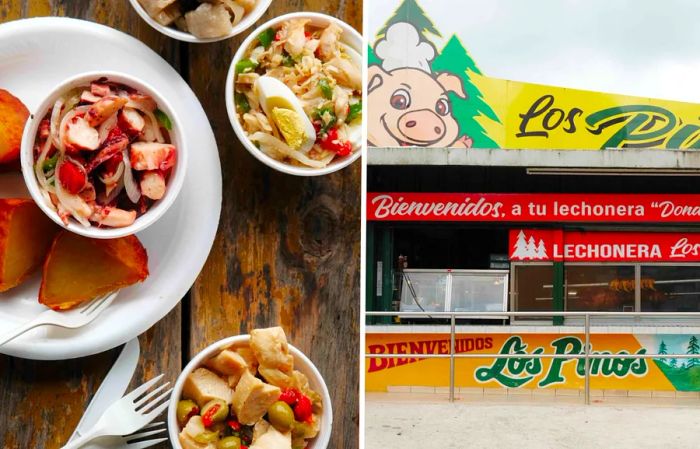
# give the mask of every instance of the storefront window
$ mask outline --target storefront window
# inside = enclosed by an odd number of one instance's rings
[[[451,310],[459,312],[466,311],[501,311],[505,310],[505,306],[507,287],[507,275],[503,273],[482,274],[471,272],[473,273],[452,273],[451,296]]]
[[[641,310],[653,312],[695,312],[700,311],[700,266],[642,266],[640,283],[641,287]]]
[[[520,311],[549,311],[553,310],[553,291],[552,287],[553,279],[553,264],[529,265],[516,265],[514,268],[514,280],[515,310]]]
[[[567,311],[594,311],[631,312],[635,310],[635,265],[585,265],[565,264],[565,302]]]
[[[428,272],[430,271],[419,272],[406,270],[403,274],[402,278],[400,311],[445,311],[447,276],[447,272]]]

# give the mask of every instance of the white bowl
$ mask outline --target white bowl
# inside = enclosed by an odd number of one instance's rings
[[[244,58],[250,46],[260,33],[269,28],[274,27],[287,20],[305,18],[310,19],[312,25],[322,27],[334,22],[343,30],[341,41],[355,50],[361,55],[364,53],[362,36],[352,27],[346,23],[334,17],[318,13],[300,12],[279,16],[263,24],[250,34],[243,42],[235,54],[227,75],[225,88],[226,106],[230,122],[240,141],[251,154],[265,164],[279,171],[296,176],[315,176],[328,174],[341,169],[351,164],[361,156],[361,148],[356,150],[350,155],[333,161],[325,167],[319,168],[296,166],[274,159],[260,150],[250,141],[238,119],[234,99],[234,89],[235,67],[238,62]]]
[[[294,358],[294,367],[308,377],[310,387],[321,395],[323,403],[323,409],[321,418],[319,434],[313,439],[309,441],[308,449],[326,449],[330,440],[333,416],[330,396],[326,385],[321,375],[315,365],[299,350],[289,343],[289,351]],[[169,435],[173,449],[182,449],[178,436],[180,430],[176,415],[177,404],[180,399],[183,386],[187,376],[195,369],[202,366],[204,361],[212,357],[221,351],[235,344],[248,343],[251,337],[246,334],[226,338],[218,341],[209,346],[196,355],[186,366],[178,378],[173,389],[167,415]]]
[[[25,127],[20,151],[22,172],[27,188],[33,199],[44,213],[60,226],[72,232],[88,237],[106,239],[118,238],[136,233],[145,229],[159,219],[174,202],[182,187],[186,173],[187,159],[187,150],[179,119],[169,102],[152,87],[144,82],[125,73],[100,71],[83,73],[70,78],[60,83],[40,104],[32,113]],[[34,159],[33,148],[39,125],[48,111],[59,97],[75,87],[82,86],[102,77],[134,88],[153,97],[161,110],[166,113],[172,122],[173,128],[169,133],[172,142],[177,148],[177,159],[168,181],[165,196],[154,203],[148,211],[139,217],[130,226],[118,228],[85,227],[70,217],[68,225],[64,224],[60,217],[46,202],[42,195],[34,171]]]
[[[207,43],[225,40],[237,35],[255,23],[265,12],[269,7],[272,0],[257,0],[256,5],[250,13],[244,16],[242,20],[234,26],[229,34],[223,36],[211,38],[199,38],[187,32],[182,31],[172,26],[165,26],[159,23],[148,14],[144,7],[140,4],[138,0],[130,0],[131,5],[137,12],[150,26],[163,34],[180,41],[195,43]]]

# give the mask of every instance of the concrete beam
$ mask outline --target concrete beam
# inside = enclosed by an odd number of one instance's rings
[[[381,148],[369,147],[368,152],[368,165],[411,165],[478,166],[546,167],[646,169],[650,168],[667,169],[700,169],[700,150],[632,149],[582,150],[519,150],[497,149],[425,148],[414,147],[398,148]]]

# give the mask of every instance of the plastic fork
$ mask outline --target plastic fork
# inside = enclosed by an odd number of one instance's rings
[[[91,449],[145,449],[168,440],[166,437],[145,439],[168,431],[164,421],[160,421],[143,427],[140,432],[121,437],[112,437],[102,438],[92,443],[87,444],[85,447]]]
[[[78,308],[71,310],[59,312],[52,310],[45,311],[29,322],[14,329],[0,337],[0,347],[8,342],[32,329],[40,326],[51,325],[66,328],[78,328],[87,325],[99,316],[112,302],[119,292],[115,291],[91,300]]]
[[[172,388],[165,390],[168,386],[169,381],[153,389],[163,377],[162,374],[145,383],[107,408],[95,425],[78,438],[67,444],[61,449],[76,449],[95,439],[100,437],[129,435],[143,428],[154,420],[168,405]],[[142,437],[155,434],[161,431],[154,431],[138,434]],[[126,446],[130,449],[149,446],[136,446],[138,442]],[[136,439],[133,435],[125,438],[127,442]]]

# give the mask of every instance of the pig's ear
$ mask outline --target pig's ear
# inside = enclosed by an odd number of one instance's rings
[[[467,99],[468,97],[463,88],[461,80],[458,76],[447,72],[442,72],[436,78],[439,84],[447,91],[453,92],[458,96],[463,99]]]
[[[384,84],[384,76],[389,75],[378,65],[370,65],[368,69],[368,94],[377,88]]]

